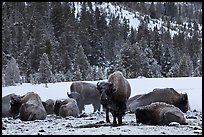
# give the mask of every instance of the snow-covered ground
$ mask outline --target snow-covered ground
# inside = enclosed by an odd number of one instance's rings
[[[14,120],[11,118],[1,118],[6,130],[2,130],[2,134],[67,134],[76,134],[81,135],[85,134],[94,135],[109,135],[140,134],[152,134],[156,135],[163,134],[183,135],[194,134],[202,134],[202,77],[182,77],[180,78],[147,78],[127,79],[130,83],[132,91],[131,97],[138,94],[146,93],[151,91],[155,88],[164,88],[171,87],[180,93],[186,93],[188,94],[191,111],[185,114],[189,123],[188,125],[170,126],[158,126],[138,125],[136,122],[135,115],[127,113],[123,119],[124,125],[116,127],[108,126],[97,127],[89,128],[77,128],[78,126],[86,124],[101,122],[105,121],[105,116],[104,112],[92,113],[93,109],[91,105],[87,105],[85,108],[85,112],[88,117],[76,118],[73,117],[61,118],[54,115],[48,115],[45,120],[28,121],[24,122],[18,119]],[[28,92],[31,91],[38,93],[43,101],[50,99],[60,99],[67,98],[67,92],[71,92],[69,88],[72,82],[63,82],[59,83],[49,83],[47,89],[44,84],[38,84],[34,85],[27,83],[18,86],[2,87],[2,96],[12,93],[23,95]],[[88,81],[87,82],[96,83],[99,81]],[[112,115],[110,114],[111,123],[112,121]]]

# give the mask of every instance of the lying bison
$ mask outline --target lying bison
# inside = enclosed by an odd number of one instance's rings
[[[57,114],[55,115],[63,117],[72,116],[77,117],[79,114],[79,108],[78,108],[76,100],[71,98],[66,98],[68,99],[64,99],[56,100],[54,106],[54,114]]]
[[[55,100],[51,99],[49,99],[45,101],[42,101],[42,103],[48,115],[49,114],[56,114],[58,116],[59,115],[59,111],[60,107],[64,104],[66,104],[66,103],[65,99],[59,99]]]
[[[54,110],[55,100],[51,99],[49,99],[45,101],[42,101],[42,103],[47,113],[47,115],[50,114],[54,114]]]
[[[65,117],[70,116],[77,117],[79,114],[79,108],[78,108],[76,100],[72,99],[73,98],[69,98],[65,100],[66,102],[67,103],[63,103],[60,108],[59,111],[59,116]]]
[[[154,102],[152,104],[140,107],[137,108],[135,112],[136,120],[137,123],[141,123],[151,125],[168,125],[172,122],[177,122],[181,124],[186,124],[186,120],[184,115],[182,111],[178,108],[173,105],[168,104],[164,102]]]
[[[128,106],[135,100],[145,94],[139,94],[137,95],[136,95],[128,99],[127,103],[127,107]]]
[[[78,81],[79,82],[73,82],[70,87],[71,94],[70,92],[70,94],[67,92],[68,97],[70,98],[74,98],[77,102],[77,104],[80,112],[81,114],[82,110],[85,110],[84,106],[87,105],[92,104],[94,108],[94,112],[98,111],[96,110],[100,111],[100,94],[98,90],[97,89],[95,84],[91,83],[82,82]]]
[[[126,109],[127,101],[130,96],[131,92],[131,88],[129,83],[126,79],[121,72],[117,71],[109,75],[108,82],[98,82],[97,84],[97,88],[100,92],[101,98],[101,103],[106,109],[106,122],[110,122],[109,117],[109,112],[111,112],[113,116],[113,125],[117,125],[116,117],[117,119],[118,117],[118,125],[121,125],[122,123],[122,118],[125,114]]]
[[[9,111],[13,117],[14,118],[18,118],[18,117],[23,121],[39,120],[43,120],[45,119],[47,114],[45,108],[43,106],[41,99],[39,95],[33,92],[29,92],[25,94],[25,95],[17,97],[13,97],[11,96],[10,106],[10,110]]]
[[[68,102],[64,101],[66,99],[60,99],[62,100],[57,99],[59,100],[56,100],[54,106],[54,111],[53,109],[55,115],[56,114],[58,117],[59,115],[59,110],[61,106],[67,103]]]
[[[13,93],[11,94],[9,94],[3,97],[2,98],[2,117],[10,117],[11,115],[9,111],[10,105],[10,103],[11,97],[16,98],[19,96]]]
[[[181,111],[185,113],[186,112],[190,109],[189,102],[187,94],[184,94],[176,92],[173,88],[167,88],[159,89],[157,88],[153,90],[153,91],[143,95],[135,100],[131,103],[129,104],[128,109],[129,111],[134,113],[137,108],[138,107],[148,105],[154,102],[163,102],[174,105],[175,106],[182,110]]]

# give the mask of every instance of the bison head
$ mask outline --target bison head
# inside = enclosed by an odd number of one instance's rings
[[[19,113],[20,107],[21,107],[20,96],[11,96],[10,101],[10,105],[9,112],[13,118],[17,118],[17,117]]]
[[[76,100],[77,101],[81,99],[81,97],[80,93],[76,92],[71,92],[69,95],[67,91],[67,96],[70,98],[72,98]]]
[[[114,94],[115,90],[113,86],[113,83],[107,82],[98,82],[97,85],[97,89],[100,93],[101,99],[101,103],[105,108],[107,106],[108,98],[112,98],[110,97]]]
[[[136,120],[137,123],[148,124],[152,124],[156,122],[151,121],[155,118],[152,117],[152,112],[148,111],[150,110],[144,109],[142,107],[138,107],[135,112]]]
[[[114,88],[113,83],[109,82],[98,82],[97,85],[97,89],[99,90],[100,94],[104,93],[108,95],[109,96],[115,93],[116,89]]]
[[[62,104],[63,104],[61,100],[56,100],[54,107],[54,112],[58,117],[59,113],[59,110]]]
[[[189,110],[190,110],[189,99],[188,101],[188,96],[185,92],[185,94],[181,94],[180,99],[177,105],[179,109],[180,107],[181,111],[185,113]],[[175,104],[175,106],[176,106],[176,105]]]

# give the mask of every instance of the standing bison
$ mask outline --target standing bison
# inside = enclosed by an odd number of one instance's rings
[[[2,117],[10,117],[11,115],[9,111],[10,105],[10,103],[11,97],[16,98],[20,97],[14,93],[11,94],[9,94],[3,97],[2,98]]]
[[[122,118],[125,114],[126,109],[127,101],[130,96],[131,92],[131,88],[129,83],[126,79],[121,72],[117,71],[111,74],[110,74],[107,82],[98,82],[97,84],[97,88],[100,92],[101,98],[101,103],[106,109],[106,122],[110,122],[109,117],[109,112],[111,112],[113,116],[113,125],[117,125],[116,117],[117,119],[118,117],[118,125],[121,125],[122,123]]]
[[[100,98],[100,94],[98,90],[97,89],[95,84],[91,83],[82,82],[78,81],[79,82],[73,82],[70,87],[71,94],[70,92],[70,94],[67,92],[68,97],[71,98],[75,99],[77,102],[77,104],[80,112],[81,114],[82,110],[85,110],[84,106],[87,105],[92,104],[94,108],[94,112],[98,111],[96,110],[100,111],[100,105],[101,107]]]
[[[39,120],[43,120],[45,119],[47,114],[45,109],[42,103],[41,99],[39,95],[33,92],[29,92],[24,95],[19,97],[13,97],[11,96],[10,106],[10,110],[9,111],[13,117],[13,118],[17,118],[18,117],[23,121]]]
[[[190,109],[189,102],[187,94],[184,94],[176,92],[173,88],[167,88],[159,89],[157,88],[153,90],[153,91],[143,95],[140,97],[136,99],[131,103],[130,103],[128,107],[129,111],[134,113],[137,108],[138,107],[148,105],[154,102],[165,102],[165,103],[173,105],[177,107],[183,112],[185,113],[186,112]]]
[[[137,123],[141,123],[151,125],[168,125],[172,122],[177,122],[181,124],[186,124],[186,120],[184,115],[182,111],[178,108],[172,105],[168,104],[164,102],[155,102],[149,105],[138,107],[135,112],[136,120]]]

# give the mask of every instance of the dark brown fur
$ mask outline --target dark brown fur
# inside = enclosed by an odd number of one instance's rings
[[[167,88],[159,89],[157,88],[153,90],[153,91],[143,95],[135,100],[131,103],[129,104],[128,109],[129,111],[134,113],[137,107],[148,105],[154,102],[163,102],[174,105],[175,106],[182,110],[181,111],[185,113],[186,112],[190,109],[188,98],[187,94],[184,94],[176,92],[173,88]]]
[[[136,122],[150,125],[168,125],[172,122],[177,122],[181,124],[186,124],[186,120],[184,115],[182,111],[178,108],[172,105],[162,102],[154,102],[152,104],[140,107],[137,108],[135,114],[136,118]]]
[[[109,75],[108,82],[101,82],[97,83],[97,88],[100,92],[101,96],[101,102],[104,108],[105,106],[106,110],[106,122],[110,122],[109,117],[109,112],[111,112],[113,116],[113,124],[116,125],[117,125],[116,117],[117,119],[118,117],[118,124],[121,125],[122,123],[122,118],[125,114],[126,109],[127,101],[130,96],[131,92],[131,88],[129,83],[126,79],[121,72],[117,71]]]

